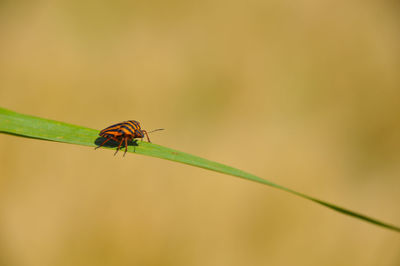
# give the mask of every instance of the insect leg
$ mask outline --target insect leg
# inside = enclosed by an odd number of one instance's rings
[[[111,138],[107,138],[103,143],[96,147],[95,148],[95,149],[99,148],[104,145],[104,144],[110,140],[111,140]]]
[[[119,150],[124,139],[125,138],[122,138],[115,153],[114,152],[114,157],[116,155]]]
[[[125,151],[123,156],[125,156],[126,152],[127,152],[128,142],[128,137],[126,137],[125,140]]]

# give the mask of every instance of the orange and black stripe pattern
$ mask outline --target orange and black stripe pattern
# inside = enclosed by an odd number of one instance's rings
[[[128,142],[136,138],[142,138],[146,135],[148,142],[151,142],[149,138],[146,130],[141,129],[140,123],[134,120],[131,120],[115,124],[104,129],[99,133],[100,136],[107,139],[101,144],[94,149],[96,149],[102,146],[106,143],[111,140],[115,141],[119,143],[118,147],[114,155],[119,151],[123,142],[124,142],[125,146],[125,150],[124,157],[127,150]],[[160,130],[162,129],[157,129]]]

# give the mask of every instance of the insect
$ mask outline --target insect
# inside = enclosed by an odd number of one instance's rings
[[[124,157],[127,151],[128,141],[131,141],[136,138],[140,138],[143,140],[145,134],[148,142],[151,142],[147,134],[155,131],[164,130],[162,129],[156,129],[149,132],[145,130],[141,129],[140,123],[134,120],[126,121],[112,125],[100,131],[99,136],[107,139],[97,147],[94,149],[96,149],[102,146],[106,143],[111,140],[115,141],[119,143],[118,147],[114,155],[119,151],[123,142],[125,143],[125,148]]]

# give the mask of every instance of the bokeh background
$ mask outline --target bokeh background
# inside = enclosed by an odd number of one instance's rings
[[[153,142],[243,169],[274,182],[397,225],[400,225],[400,22],[398,1],[312,1],[259,0],[239,1],[216,0],[210,1],[0,1],[0,106],[19,112],[99,129],[114,123],[131,119],[140,120],[144,129],[164,128],[168,130],[151,134]],[[0,138],[0,265],[12,266],[81,265],[342,265],[400,265],[400,239],[397,233],[350,218],[284,192],[236,178],[163,160],[131,154],[114,156],[112,151],[21,138],[2,134]]]

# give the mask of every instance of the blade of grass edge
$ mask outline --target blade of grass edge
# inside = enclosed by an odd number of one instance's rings
[[[0,108],[0,132],[25,137],[67,143],[95,147],[95,141],[98,137],[98,131],[96,130],[52,120],[17,113],[6,109]],[[128,146],[128,152],[150,156],[186,164],[238,177],[273,187],[312,201],[343,214],[395,231],[400,232],[400,228],[395,226],[364,215],[315,198],[274,183],[238,169],[222,164],[179,151],[151,143],[142,142],[137,146]]]

